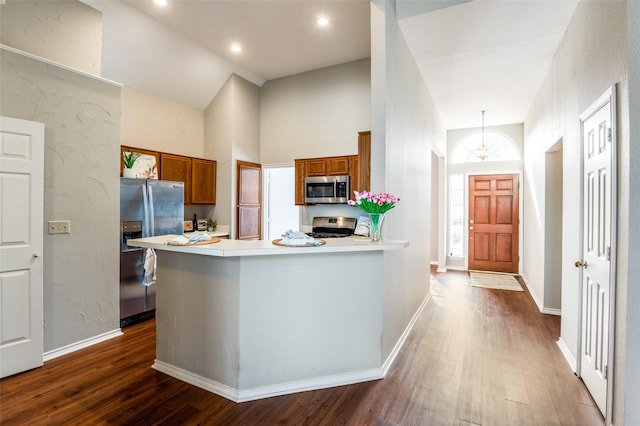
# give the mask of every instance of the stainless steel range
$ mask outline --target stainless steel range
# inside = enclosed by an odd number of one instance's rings
[[[315,238],[331,238],[352,236],[354,234],[357,222],[357,218],[343,217],[314,217],[312,224],[312,232],[308,233],[307,234]]]

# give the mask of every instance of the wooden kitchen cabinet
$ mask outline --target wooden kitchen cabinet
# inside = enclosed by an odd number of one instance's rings
[[[358,181],[358,191],[361,192],[370,190],[371,161],[371,131],[363,131],[358,133],[358,158],[359,162]]]
[[[359,159],[357,155],[348,157],[348,168],[350,179],[350,194],[348,194],[348,199],[354,199],[353,191],[357,191],[360,192],[359,179]]]
[[[349,157],[331,157],[326,159],[326,175],[330,176],[349,175]]]
[[[317,176],[326,176],[327,172],[326,165],[327,163],[325,158],[318,158],[314,159],[310,159],[306,160],[306,177]]]
[[[305,205],[305,188],[304,181],[307,176],[306,166],[307,162],[306,160],[295,160],[295,205]]]
[[[190,200],[192,204],[216,204],[216,161],[195,158],[191,158],[191,196]]]
[[[191,204],[192,167],[192,159],[188,157],[165,153],[161,153],[161,180],[180,181],[184,182],[184,204]]]
[[[295,205],[305,205],[305,187],[304,182],[306,177],[319,176],[335,176],[346,175],[350,176],[350,189],[349,200],[354,198],[353,191],[361,192],[366,190],[370,190],[370,169],[371,147],[370,131],[358,132],[358,154],[349,156],[329,157],[306,159],[299,159],[295,160]]]

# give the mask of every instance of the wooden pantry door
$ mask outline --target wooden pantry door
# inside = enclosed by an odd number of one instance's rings
[[[502,175],[477,175],[469,177],[469,232],[468,249],[469,255],[468,270],[475,270],[513,273],[518,273],[519,247],[519,177],[516,173]]]
[[[237,239],[242,240],[257,240],[261,239],[262,195],[262,168],[261,164],[246,162],[237,160],[237,186],[238,190],[237,197],[238,202],[237,207]]]

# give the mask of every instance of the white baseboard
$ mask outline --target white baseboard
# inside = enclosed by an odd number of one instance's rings
[[[532,291],[531,287],[528,284],[528,279],[524,274],[520,274],[521,277],[538,308],[541,313],[554,315],[561,316],[561,309],[550,308],[546,308],[536,293]]]
[[[402,334],[396,343],[393,349],[385,361],[382,366],[382,373],[384,377],[393,363],[399,352],[406,340],[412,329],[419,317],[422,313],[426,305],[431,297],[431,291],[425,296],[425,297],[420,305]]]
[[[571,353],[569,349],[561,337],[557,340],[557,344],[563,355],[565,359],[569,365],[572,371],[575,373],[577,369],[577,364],[575,359]]]
[[[120,328],[74,343],[43,353],[43,358],[45,362],[53,359],[76,351],[113,338],[123,335],[122,330]]]
[[[467,271],[467,269],[463,266],[457,266],[447,265],[446,268],[451,270],[460,271]]]
[[[447,272],[447,267],[445,266],[446,267],[441,267],[439,266],[436,271],[436,272],[441,273]]]
[[[436,266],[438,265],[438,261],[432,261],[431,260],[430,265],[434,265]]]
[[[527,277],[523,274],[519,274],[522,279],[537,307],[540,312],[544,312],[544,306],[538,295],[536,294],[528,283],[529,281]]]
[[[346,385],[380,379],[384,377],[380,368],[322,377],[311,379],[265,386],[244,390],[239,390],[210,379],[160,361],[156,360],[151,368],[195,386],[211,392],[238,403],[282,395]]]

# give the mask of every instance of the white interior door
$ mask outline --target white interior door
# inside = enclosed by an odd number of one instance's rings
[[[0,117],[0,377],[4,377],[39,366],[43,363],[43,226],[44,124],[5,117]]]
[[[615,172],[612,168],[612,150],[612,101],[608,98],[595,104],[582,118],[583,158],[583,258],[575,264],[582,268],[581,347],[580,374],[602,413],[606,413],[607,403],[607,386],[609,358],[609,341],[612,252],[612,197],[614,193]]]

